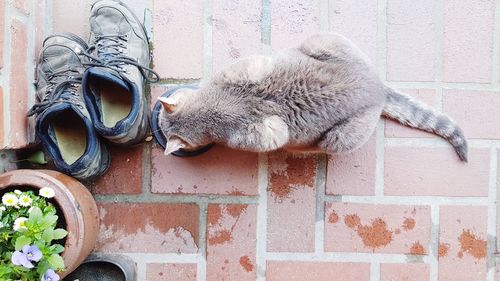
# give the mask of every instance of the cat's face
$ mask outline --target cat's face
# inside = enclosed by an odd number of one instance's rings
[[[203,109],[196,105],[195,96],[196,92],[192,90],[182,90],[176,92],[168,98],[160,97],[159,100],[162,104],[162,110],[159,115],[159,125],[167,142],[166,148],[164,154],[168,155],[175,151],[181,149],[190,151],[199,149],[211,143],[210,137],[208,131],[208,127],[203,120]]]

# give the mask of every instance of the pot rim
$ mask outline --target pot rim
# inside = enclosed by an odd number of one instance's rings
[[[74,196],[61,180],[58,176],[51,176],[42,172],[44,170],[30,170],[23,169],[5,173],[0,176],[0,193],[5,187],[28,186],[35,190],[39,190],[43,187],[49,187],[55,190],[55,195],[54,199],[58,205],[66,222],[66,230],[68,233],[64,246],[64,251],[61,255],[65,262],[66,272],[68,268],[72,268],[77,261],[77,257],[81,250],[84,244],[84,231],[80,231],[84,226],[82,213],[76,210],[81,208]],[[61,173],[62,176],[69,177],[67,176]],[[3,177],[6,180],[1,180]]]

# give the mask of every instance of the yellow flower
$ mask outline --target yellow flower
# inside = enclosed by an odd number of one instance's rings
[[[18,201],[18,197],[11,193],[6,193],[8,194],[3,195],[2,199],[2,203],[7,206],[13,206],[17,205]]]
[[[24,206],[22,207],[27,207],[31,205],[32,201],[32,200],[29,196],[25,195],[21,195],[19,198],[19,205]]]

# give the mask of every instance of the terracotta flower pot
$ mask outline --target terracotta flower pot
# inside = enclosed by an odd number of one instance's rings
[[[2,190],[20,187],[28,187],[34,190],[40,189],[43,187],[50,187],[55,191],[55,195],[54,199],[65,220],[66,226],[68,233],[65,243],[65,249],[62,255],[67,269],[59,275],[64,277],[76,269],[92,251],[95,245],[97,239],[99,227],[99,219],[97,206],[92,196],[85,186],[73,178],[56,171],[44,170],[14,170],[0,175],[0,194],[3,194]]]

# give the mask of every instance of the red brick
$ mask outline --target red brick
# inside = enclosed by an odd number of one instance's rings
[[[430,210],[428,206],[371,205],[366,204],[342,203],[327,203],[325,210],[325,251],[384,253],[411,254],[424,255],[428,255],[428,248],[430,232]]]
[[[196,253],[198,249],[197,245],[199,238],[199,207],[195,204],[182,204],[148,203],[141,204],[137,203],[98,203],[101,222],[99,238],[95,250],[108,252],[171,253]]]
[[[4,128],[4,122],[7,112],[4,111],[3,96],[3,89],[0,85],[0,115],[1,119],[0,124],[0,149],[3,148],[4,148],[4,133],[5,135]]]
[[[496,262],[495,271],[495,279],[493,280],[497,281],[500,281],[500,262],[498,261]]]
[[[180,158],[172,155],[168,156],[163,156],[163,151],[159,145],[155,145],[152,152],[152,193],[196,194],[248,195],[258,195],[258,154],[233,150],[220,146],[215,146],[205,153],[196,157],[184,158]]]
[[[494,92],[464,91],[458,90],[445,90],[443,94],[443,111],[451,116],[461,127],[468,138],[489,139],[500,139],[500,122],[496,122],[500,117],[498,109],[500,105],[500,92]]]
[[[354,42],[363,52],[367,54],[368,58],[375,64],[377,60],[377,1],[367,0],[358,0],[354,6],[352,0],[329,0],[330,17],[329,22],[331,31],[341,34]]]
[[[271,15],[272,19],[271,36],[271,45],[274,50],[299,46],[303,40],[312,34],[319,31],[319,27],[320,23],[319,18],[319,7],[315,1],[285,0],[278,0],[274,1],[271,1]]]
[[[203,54],[203,6],[201,0],[186,1],[182,0],[174,0],[170,1],[154,0],[153,22],[154,62],[155,68],[163,78],[199,78],[202,76]]]
[[[381,264],[381,276],[380,281],[424,281],[429,280],[430,277],[429,273],[430,269],[428,264],[418,263],[414,263],[410,264]]]
[[[0,64],[0,70],[2,69],[4,65],[3,56],[4,44],[5,40],[4,36],[5,24],[5,16],[4,18],[5,12],[5,1],[0,1],[0,15],[2,15],[2,20],[0,20]]]
[[[491,82],[492,65],[494,17],[494,1],[454,0],[444,0],[444,16],[443,20],[444,24],[443,59],[443,80],[446,82]],[[468,37],[463,35],[468,33]]]
[[[387,79],[394,81],[434,81],[435,72],[434,69],[436,39],[435,38],[435,21],[434,14],[436,9],[434,0],[424,0],[420,1],[404,0],[388,0],[387,6]]]
[[[464,163],[459,161],[452,148],[422,148],[400,147],[386,147],[385,152],[385,195],[411,195],[448,196],[488,196],[489,174],[489,149],[469,149],[469,163]]]
[[[156,263],[154,264],[147,264],[147,281],[196,281],[197,265],[195,264],[164,264]]]
[[[500,234],[500,209],[499,204],[500,204],[497,200],[496,205],[496,231],[497,229],[496,233],[499,234]],[[497,198],[500,198],[500,178],[497,177],[497,182],[496,180],[497,190]],[[498,162],[497,163],[497,176],[498,175],[500,175],[500,152],[498,152],[497,155]],[[496,239],[497,250],[498,249],[500,249],[500,239]]]
[[[256,205],[209,205],[208,212],[207,237],[207,280],[212,281],[219,281],[246,280],[251,281],[256,280],[256,274],[257,270],[255,257],[256,253]]]
[[[419,130],[408,127],[390,119],[386,119],[385,126],[385,136],[388,137],[418,138],[437,138],[436,135]],[[413,97],[417,100],[421,102],[431,106],[437,109],[439,98],[435,90],[422,89],[414,90],[410,89],[400,91]]]
[[[306,280],[323,281],[339,280],[346,281],[370,281],[370,265],[366,263],[344,263],[322,262],[289,262],[267,261],[266,278],[267,281],[302,281]]]
[[[261,16],[261,0],[249,0],[245,1],[214,1],[213,24],[213,67],[215,71],[221,70],[239,58],[260,53],[261,47],[261,28],[260,24]]]
[[[60,32],[67,32],[69,31],[81,37],[86,41],[88,39],[90,31],[89,20],[90,10],[92,1],[87,0],[79,1],[72,1],[69,9],[67,0],[53,0],[52,3],[53,30],[55,33]]]
[[[326,189],[326,194],[343,195],[373,195],[375,186],[376,154],[376,138],[374,134],[369,141],[362,147],[358,150],[350,153],[334,155],[329,157],[327,172]]]
[[[27,119],[26,114],[28,110],[27,100],[28,98],[28,80],[27,76],[28,58],[27,56],[28,40],[27,28],[25,24],[18,20],[13,20],[10,29],[12,38],[11,47],[11,63],[12,61],[10,72],[10,102],[9,106],[11,123],[10,127],[8,148],[15,149],[21,148],[27,145]]]
[[[38,55],[41,49],[43,42],[45,38],[45,30],[44,26],[45,24],[46,12],[44,9],[44,2],[42,1],[35,1],[35,20],[34,18],[35,24],[35,48],[34,52],[35,56],[35,61],[36,63],[38,59]]]
[[[289,154],[278,152],[269,155],[269,165],[268,176],[269,180],[268,189],[268,225],[267,250],[273,252],[314,252],[315,214],[316,207],[315,200],[316,189],[315,186],[315,181],[317,165],[317,158],[309,156],[307,157],[296,158]]]
[[[156,84],[158,85],[152,85],[151,88],[151,108],[153,108],[158,98],[170,88],[169,86],[160,85]]]
[[[439,259],[439,281],[456,280],[486,280],[487,270],[487,207],[467,206],[443,206],[440,210],[440,233],[439,244],[442,250]]]
[[[115,194],[138,194],[142,193],[142,155],[143,147],[139,146],[131,148],[125,148],[114,146],[108,146],[111,156],[111,165],[109,169],[105,174],[92,184],[92,190],[94,194],[106,194],[110,195]]]
[[[24,0],[14,0],[13,2],[13,6],[22,12],[26,14],[28,14],[30,13],[30,9],[28,5],[30,4],[30,1]]]

